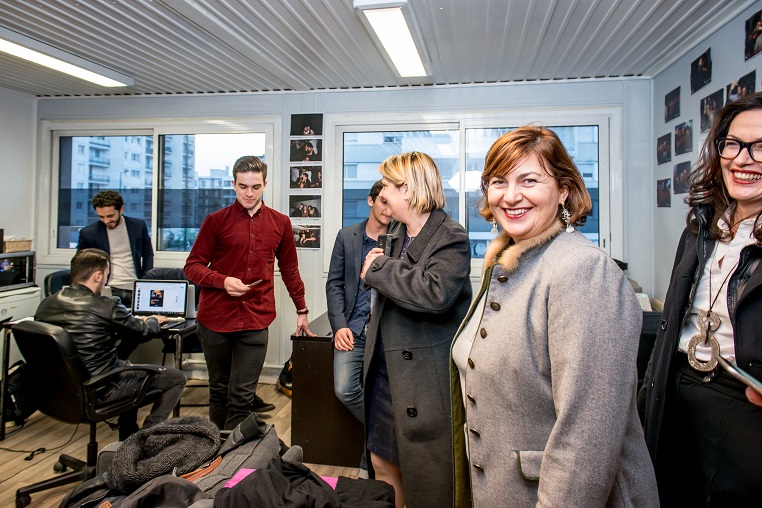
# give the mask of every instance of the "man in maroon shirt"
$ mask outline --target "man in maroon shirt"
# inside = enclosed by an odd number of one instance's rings
[[[267,166],[255,156],[244,156],[237,160],[232,171],[237,202],[206,217],[185,265],[185,275],[201,289],[197,315],[198,335],[203,347],[209,375],[210,396],[209,407],[210,420],[221,429],[232,429],[252,412],[265,412],[275,408],[256,395],[256,386],[264,363],[268,340],[268,327],[276,317],[273,284],[275,259],[277,258],[282,279],[297,310],[297,335],[301,332],[314,336],[309,330],[304,285],[298,271],[298,262],[290,218],[264,205],[262,198],[266,186]]]

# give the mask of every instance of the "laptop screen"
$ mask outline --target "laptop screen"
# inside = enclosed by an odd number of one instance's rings
[[[159,315],[171,317],[186,317],[187,305],[188,282],[173,280],[168,281],[156,280],[136,280],[134,286],[132,312],[136,315]]]

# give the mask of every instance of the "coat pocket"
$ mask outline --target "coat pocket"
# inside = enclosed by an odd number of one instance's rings
[[[520,474],[525,480],[534,481],[539,481],[540,477],[540,471],[544,451],[515,451],[516,455],[518,470]]]

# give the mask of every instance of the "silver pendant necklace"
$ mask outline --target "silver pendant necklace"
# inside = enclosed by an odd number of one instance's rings
[[[719,245],[717,245],[713,255],[709,273],[709,292],[710,304],[708,310],[699,310],[697,318],[697,323],[700,331],[690,339],[687,349],[688,361],[692,368],[700,372],[708,372],[712,371],[717,367],[718,363],[717,357],[720,353],[720,348],[719,343],[713,334],[720,326],[721,320],[718,314],[712,310],[723,288],[738,264],[738,260],[725,277],[713,299],[712,296],[712,269]],[[699,345],[711,348],[711,358],[707,361],[703,361],[696,358],[696,349]]]

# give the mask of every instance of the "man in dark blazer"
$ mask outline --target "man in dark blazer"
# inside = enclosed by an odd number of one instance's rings
[[[387,232],[391,218],[386,202],[378,196],[383,186],[379,180],[371,188],[367,201],[370,208],[369,218],[360,223],[341,229],[334,244],[326,286],[328,316],[334,336],[334,386],[336,396],[360,422],[364,422],[363,393],[361,382],[365,343],[366,325],[369,319],[371,307],[371,292],[360,282],[360,273],[365,258],[369,251],[376,246],[378,235]]]
[[[122,215],[124,208],[123,198],[117,191],[101,191],[94,197],[92,204],[100,220],[85,227],[80,230],[77,249],[94,248],[100,249],[109,254],[111,265],[111,276],[108,284],[114,296],[118,296],[126,307],[131,307],[133,283],[135,279],[139,279],[153,267],[153,250],[145,221]]]

